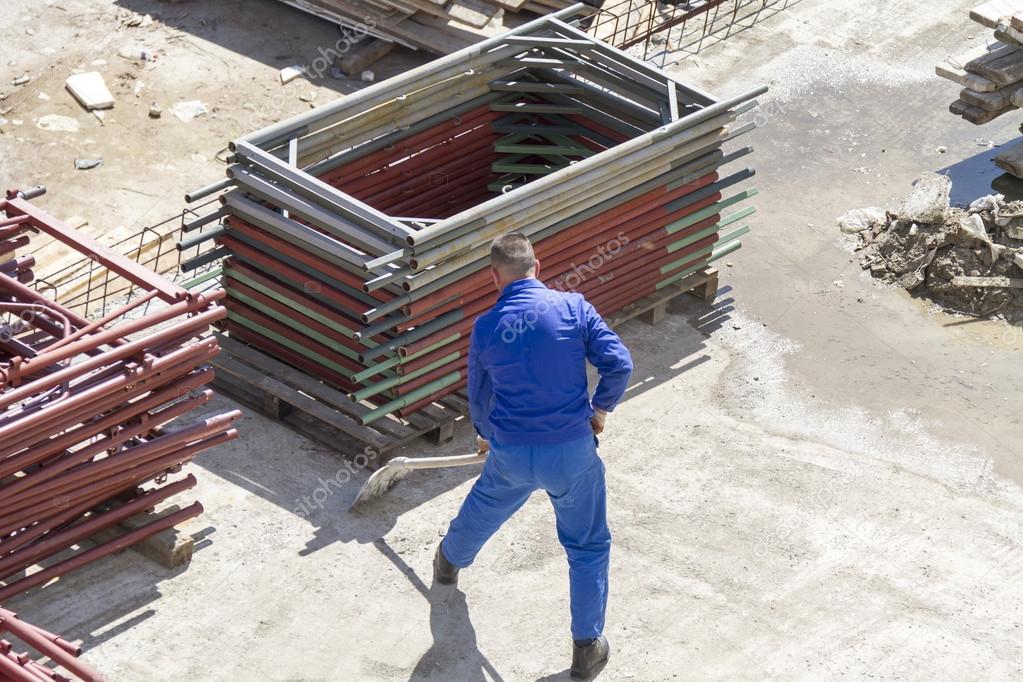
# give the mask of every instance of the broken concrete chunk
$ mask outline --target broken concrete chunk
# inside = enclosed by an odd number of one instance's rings
[[[153,119],[157,119],[161,118],[162,114],[162,108],[155,102],[149,107],[148,116]]]
[[[102,164],[102,158],[93,158],[89,159],[75,159],[74,166],[76,170],[87,170],[98,167]]]
[[[904,220],[931,225],[943,223],[947,216],[950,206],[951,178],[935,173],[926,173],[917,181],[914,191],[904,200],[898,211],[899,217]]]
[[[846,234],[855,234],[874,227],[878,225],[883,225],[886,220],[886,214],[883,209],[876,207],[869,207],[865,208],[853,209],[838,218],[837,222],[842,232]]]
[[[171,107],[171,113],[177,118],[183,122],[187,123],[209,112],[206,106],[199,100],[188,101],[180,102]]]
[[[14,86],[18,86],[26,84],[31,81],[31,77],[27,74],[22,74],[22,75],[15,77],[12,82]]]
[[[361,80],[365,82],[373,82],[375,79],[375,75],[373,71],[369,70],[363,70],[361,74]]]
[[[65,86],[87,111],[113,108],[115,101],[100,73],[94,71],[69,76],[65,82]]]
[[[280,70],[280,80],[282,84],[286,84],[294,80],[299,77],[304,75],[306,69],[301,65],[291,65]]]

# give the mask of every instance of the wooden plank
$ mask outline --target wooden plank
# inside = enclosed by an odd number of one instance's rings
[[[995,29],[1000,19],[1004,17],[1011,17],[1018,13],[1023,12],[1023,0],[990,0],[972,9],[970,13],[970,18],[975,21],[988,28]]]
[[[989,52],[965,64],[965,70],[980,75],[1001,86],[1011,85],[1023,79],[1023,51],[1011,45],[1004,45],[998,49]]]
[[[989,277],[980,277],[954,276],[951,282],[953,286],[966,287],[993,288],[1023,288],[1023,278],[1013,278],[997,276]]]
[[[1016,178],[1023,178],[1023,142],[1019,142],[1001,151],[994,157],[993,161],[996,166],[1008,172]]]
[[[972,106],[960,99],[958,99],[950,105],[949,110],[953,113],[976,125],[981,125],[989,122],[997,118],[1008,111],[1016,110],[1016,106],[1012,106],[1005,109],[993,112],[983,110],[978,107]]]
[[[344,56],[338,64],[338,68],[347,76],[358,76],[366,69],[391,51],[395,43],[374,38],[359,42]]]
[[[935,67],[935,73],[940,77],[944,78],[976,92],[989,92],[998,90],[1000,86],[992,81],[982,76],[966,71],[963,65],[969,60],[960,61],[950,58],[945,63],[939,64]]]
[[[365,427],[358,420],[333,408],[342,408],[361,413],[368,412],[370,408],[353,402],[344,394],[295,369],[281,363],[261,352],[224,335],[217,335],[223,352],[211,362],[218,371],[215,385],[226,393],[261,410],[266,410],[267,401],[271,402],[271,408],[280,411],[282,422],[304,435],[346,455],[352,456],[361,453],[366,445],[382,455],[431,432],[445,433],[445,425],[468,413],[467,404],[463,410],[441,403],[409,415],[404,421],[390,415]],[[284,403],[294,408],[292,412],[281,411],[276,402]],[[379,458],[375,465],[381,465],[387,459]],[[341,434],[351,437],[347,441]]]
[[[960,99],[969,105],[977,107],[986,111],[997,112],[1016,106],[1014,98],[1022,86],[1014,85],[991,92],[978,92],[968,89],[963,89],[960,93]]]
[[[328,424],[338,430],[367,444],[377,447],[383,447],[388,443],[384,435],[356,421],[350,416],[330,407],[318,398],[333,390],[321,384],[310,377],[303,375],[309,382],[319,384],[318,396],[314,396],[305,391],[300,392],[269,373],[277,374],[276,368],[267,368],[268,372],[261,377],[253,372],[252,368],[232,356],[232,352],[223,352],[211,362],[217,371],[226,372],[262,390]],[[351,406],[355,405],[340,392],[334,391],[339,395]],[[339,401],[335,399],[328,402],[334,407]],[[301,375],[301,371],[286,369]],[[285,373],[284,380],[292,379]]]
[[[450,17],[462,23],[479,28],[485,27],[494,17],[499,15],[503,10],[480,0],[452,0],[447,7],[447,12]]]
[[[132,545],[131,549],[165,568],[172,569],[189,562],[194,552],[194,538],[176,527],[166,529]],[[111,528],[104,529],[91,537],[96,542],[109,542],[158,519],[180,510],[178,505],[172,504],[154,513],[142,513],[132,516]]]

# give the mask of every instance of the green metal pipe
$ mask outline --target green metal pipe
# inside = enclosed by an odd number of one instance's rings
[[[396,376],[366,387],[350,394],[350,398],[356,403],[379,394],[389,389],[415,379],[458,359],[462,355],[458,350],[408,374]]]
[[[414,403],[442,389],[455,383],[461,379],[462,375],[461,371],[455,371],[423,386],[402,397],[387,403],[365,414],[361,418],[363,425],[367,425],[401,408]]]

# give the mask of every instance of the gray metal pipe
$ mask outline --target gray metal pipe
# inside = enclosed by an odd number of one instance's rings
[[[719,102],[615,147],[531,183],[524,190],[527,195],[537,195],[547,190],[553,190],[567,181],[598,169],[606,170],[617,161],[635,152],[656,144],[688,128],[692,128],[766,92],[767,87],[759,87],[733,98]],[[478,218],[485,218],[489,223],[497,215],[512,209],[524,199],[523,192],[513,191],[490,200],[422,230],[408,238],[408,244],[416,248],[433,242],[441,243],[450,239],[449,235],[461,226]]]
[[[383,240],[402,245],[403,239],[415,231],[367,204],[341,192],[332,186],[305,172],[287,164],[260,149],[245,142],[238,142],[237,153],[240,162],[252,166],[262,174],[268,174],[285,183],[297,194],[323,208],[340,214],[343,219],[356,224]],[[385,254],[394,248],[386,247]]]

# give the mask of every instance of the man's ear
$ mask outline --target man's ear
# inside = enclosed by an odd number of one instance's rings
[[[500,289],[500,280],[501,282],[500,276],[498,272],[495,268],[491,267],[490,272],[491,272],[492,278],[495,288]]]
[[[540,261],[537,259],[535,259],[534,264],[534,278],[539,278],[540,268]]]

